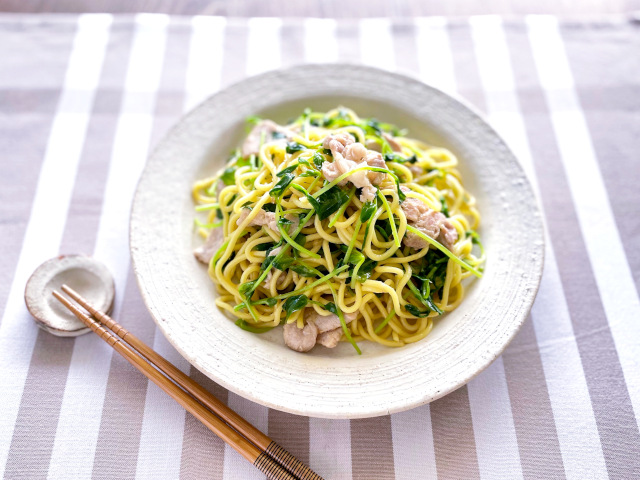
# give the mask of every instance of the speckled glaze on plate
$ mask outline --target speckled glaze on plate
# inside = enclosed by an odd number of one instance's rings
[[[257,403],[291,413],[324,418],[363,418],[393,413],[428,403],[464,385],[496,359],[521,327],[535,298],[542,271],[544,247],[543,223],[533,191],[514,155],[489,125],[467,105],[438,90],[411,78],[363,66],[309,65],[275,71],[244,80],[211,97],[179,122],[152,153],[138,186],[131,217],[131,252],[134,269],[144,301],[164,335],[192,365],[226,388]],[[484,278],[467,282],[467,296],[457,309],[437,320],[429,337],[417,343],[396,349],[361,341],[362,357],[348,343],[331,350],[320,347],[305,355],[292,351],[283,345],[281,328],[259,336],[240,329],[219,311],[213,300],[216,293],[204,267],[194,259],[192,249],[201,242],[193,228],[194,211],[190,191],[195,179],[214,174],[223,164],[229,152],[243,140],[246,116],[257,114],[281,122],[298,115],[305,106],[322,111],[340,105],[348,106],[364,117],[373,117],[408,128],[411,136],[451,150],[458,156],[465,186],[476,195],[482,219],[480,231],[488,257]]]

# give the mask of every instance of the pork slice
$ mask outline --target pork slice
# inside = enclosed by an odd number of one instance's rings
[[[263,282],[264,285],[268,288],[270,287],[272,279],[275,276],[273,268],[269,270],[269,271]],[[276,281],[276,286],[280,286],[285,282],[286,278],[286,273],[282,272],[278,277]]]
[[[445,219],[441,224],[440,229],[440,233],[437,239],[443,245],[450,250],[452,249],[453,245],[458,239],[458,235],[456,230],[452,223],[442,215]]]
[[[339,133],[341,134],[331,135],[327,136],[323,141],[323,149],[329,149],[335,157],[335,153],[342,154],[346,146],[354,143],[354,139],[350,134],[346,133]]]
[[[364,160],[369,166],[374,167],[387,169],[387,165],[382,156],[379,152],[369,151],[365,157]],[[368,172],[368,177],[373,185],[379,185],[384,179],[386,174],[379,172]]]
[[[325,316],[318,314],[313,308],[305,310],[305,321],[310,323],[314,323],[319,333],[326,332],[342,326],[338,316],[334,314],[330,314]]]
[[[275,232],[279,233],[277,226],[276,217],[274,212],[268,212],[260,208],[257,215],[249,222],[248,226],[266,226]],[[252,210],[247,208],[243,208],[239,218],[236,222],[238,226],[248,217]]]
[[[348,324],[355,320],[358,316],[359,312],[357,311],[355,312],[347,313],[343,313],[344,319],[345,317],[345,322]]]
[[[337,141],[335,136],[330,136],[325,138],[323,144],[334,145],[333,151],[333,162],[329,162],[325,161],[322,166],[322,172],[325,179],[330,182],[344,174],[360,167],[364,164],[374,167],[387,168],[381,153],[367,149],[363,144],[353,141],[345,145]],[[348,182],[352,183],[355,187],[364,189],[359,199],[363,202],[373,200],[376,191],[373,185],[379,185],[385,178],[385,173],[366,171],[360,171],[351,175],[346,179],[338,183],[343,186]],[[337,145],[342,146],[339,149]]]
[[[401,145],[397,142],[393,136],[385,132],[385,133],[382,134],[383,138],[388,142],[391,148],[394,152],[399,152],[403,151]]]
[[[361,192],[360,199],[361,202],[373,201],[375,199],[377,191],[375,187],[373,186],[368,185],[368,186],[363,187]]]
[[[273,268],[269,270],[263,282],[265,286],[270,287],[271,281],[274,276],[274,270]],[[275,248],[269,252],[268,257],[274,257],[279,254],[283,247],[284,246],[280,246]],[[278,286],[282,285],[285,281],[287,275],[283,272],[277,279],[276,284]]]
[[[247,157],[253,154],[258,155],[263,135],[264,134],[265,141],[270,141],[274,133],[278,132],[284,135],[288,139],[293,138],[294,133],[270,120],[262,120],[253,127],[243,144],[241,151],[243,157]]]
[[[312,307],[305,310],[304,318],[305,322],[314,323],[320,333],[328,332],[337,328],[341,329],[342,326],[338,315],[331,313],[328,315],[319,315]],[[357,318],[359,312],[354,312],[350,313],[343,313],[344,320],[348,324]]]
[[[426,204],[419,199],[415,198],[411,198],[407,197],[401,204],[401,207],[408,221],[413,222],[417,222],[423,215],[427,214],[430,209]],[[409,190],[405,187],[401,186],[401,191],[406,194]]]
[[[458,237],[454,226],[443,214],[428,207],[425,203],[418,199],[414,198],[408,198],[400,204],[409,224],[424,234],[438,241],[450,250]],[[403,243],[407,246],[417,249],[423,249],[429,245],[427,241],[412,233],[407,233],[403,239]],[[401,190],[405,193],[411,191],[402,185]]]
[[[388,142],[391,148],[395,152],[402,152],[402,146],[397,142],[393,136],[387,133],[383,133],[382,135],[384,139]],[[380,143],[372,139],[366,140],[366,144],[367,149],[379,152],[381,152],[382,148]]]
[[[416,164],[411,164],[408,168],[411,172],[414,178],[419,177],[419,176],[424,174],[424,170],[420,165]]]
[[[335,328],[328,330],[321,330],[318,324],[318,320],[316,320],[316,326],[318,326],[319,334],[317,338],[317,343],[329,348],[335,348],[341,339],[343,332],[338,316],[333,314],[328,317],[320,317],[325,318],[336,317],[331,319],[331,322],[328,321],[323,324],[324,329],[335,325]],[[347,313],[343,313],[346,325],[353,321],[358,317],[359,312],[355,312]]]
[[[297,322],[293,322],[285,325],[283,329],[283,335],[285,344],[291,349],[300,352],[306,352],[310,350],[315,346],[318,333],[316,326],[312,323],[308,323],[301,329],[297,327]]]
[[[326,347],[327,348],[335,348],[339,343],[343,333],[342,328],[337,328],[332,330],[325,332],[320,333],[317,337],[317,343]]]
[[[215,254],[224,242],[223,227],[216,227],[211,230],[204,244],[194,250],[194,255],[198,261],[208,265]]]

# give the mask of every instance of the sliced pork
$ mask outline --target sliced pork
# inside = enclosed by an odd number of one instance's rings
[[[283,332],[284,341],[287,346],[292,349],[299,352],[306,352],[310,350],[315,346],[318,334],[318,331],[316,327],[313,323],[308,323],[301,329],[297,327],[297,322],[294,322],[284,325]]]
[[[327,136],[323,141],[323,148],[331,151],[332,155],[341,154],[343,153],[345,147],[349,145],[354,143],[354,139],[350,134],[344,133],[339,134]]]
[[[277,226],[276,217],[274,212],[268,212],[262,209],[260,209],[257,214],[250,222],[247,226],[266,226],[275,232],[280,233]],[[253,210],[247,208],[243,208],[239,218],[236,222],[238,226],[242,224]]]
[[[451,222],[443,214],[428,207],[425,203],[418,199],[414,198],[406,198],[401,207],[406,217],[409,224],[424,234],[436,240],[450,250],[458,238],[457,232]],[[428,243],[417,235],[412,233],[407,233],[403,239],[403,243],[407,246],[417,249],[422,249],[428,246]],[[401,186],[401,189],[405,194],[411,191],[407,187]]]
[[[342,328],[337,328],[326,332],[320,333],[319,332],[316,342],[321,345],[325,346],[327,348],[335,348],[338,344],[341,338],[343,333]]]
[[[365,165],[382,168],[387,167],[381,154],[366,148],[363,144],[353,141],[350,135],[344,134],[327,136],[323,142],[323,146],[330,149],[333,155],[333,162],[323,162],[322,171],[324,178],[328,181],[333,181],[342,175]],[[358,188],[363,188],[360,198],[361,202],[370,201],[375,197],[375,190],[374,185],[380,184],[385,177],[384,173],[361,171],[351,175],[338,184],[342,186],[349,182]]]
[[[393,136],[385,132],[385,133],[382,134],[383,138],[388,142],[391,148],[394,152],[399,152],[403,151],[401,145],[397,142]]]
[[[270,120],[262,120],[256,124],[243,143],[241,151],[243,157],[247,157],[253,154],[258,155],[261,144],[264,141],[269,141],[273,138],[273,134],[277,132],[285,136],[285,138],[290,139],[294,136],[293,132],[281,126]]]
[[[397,142],[393,136],[385,132],[382,135],[385,140],[389,143],[389,145],[394,152],[402,152],[402,146]],[[375,140],[371,139],[366,141],[366,147],[370,150],[381,152],[382,148],[380,143]]]
[[[267,274],[263,283],[268,287],[270,286],[272,278],[274,277],[274,270],[272,267]],[[269,252],[268,257],[275,257],[282,250],[283,246],[275,248]],[[285,282],[286,277],[286,273],[282,272],[276,282],[277,287],[281,285]]]
[[[224,242],[223,227],[216,227],[211,230],[204,244],[194,250],[194,255],[198,261],[208,265],[215,254]]]

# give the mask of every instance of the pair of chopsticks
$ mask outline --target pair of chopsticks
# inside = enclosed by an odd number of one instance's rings
[[[103,312],[99,311],[78,293],[64,284],[61,289],[87,311],[91,316],[58,292],[53,290],[54,297],[67,307],[74,315],[111,346],[136,368],[175,400],[213,432],[250,462],[271,480],[322,480],[322,478],[266,435],[257,429],[190,378]]]

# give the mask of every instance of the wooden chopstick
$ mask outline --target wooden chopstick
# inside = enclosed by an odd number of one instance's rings
[[[115,335],[90,317],[58,292],[53,290],[53,295],[79,319],[101,338],[118,352],[130,363],[181,405],[218,436],[266,475],[269,480],[301,480],[301,478],[289,472],[265,451],[259,448],[234,429],[168,378],[125,344]]]
[[[103,324],[168,376],[175,382],[228,424],[290,472],[303,480],[322,480],[322,478],[302,462],[223,403],[161,356],[106,314],[97,309],[77,292],[68,286],[64,284],[61,289],[71,297]]]

